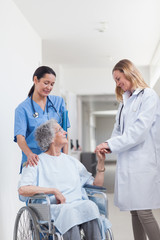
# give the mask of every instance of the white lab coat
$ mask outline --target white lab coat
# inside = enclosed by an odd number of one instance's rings
[[[112,135],[112,137],[107,141],[110,148],[113,153],[117,153],[117,164],[115,184],[115,205],[119,207],[122,210],[139,210],[160,208],[160,101],[158,96],[155,91],[149,88],[145,88],[143,93],[139,88],[129,97],[128,91],[123,94],[123,102],[124,106],[121,112],[120,125],[119,124],[119,115],[122,104],[121,103],[116,117],[116,121]]]

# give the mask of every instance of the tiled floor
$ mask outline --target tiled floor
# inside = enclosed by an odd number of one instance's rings
[[[109,205],[109,218],[112,224],[112,228],[114,235],[114,240],[134,240],[132,230],[131,220],[130,213],[128,212],[121,211],[116,207],[114,205],[113,201],[114,195],[113,190],[114,192],[114,185],[115,167],[115,163],[107,163],[106,166],[105,181],[104,185],[107,189],[107,193]],[[152,211],[160,226],[160,209]]]

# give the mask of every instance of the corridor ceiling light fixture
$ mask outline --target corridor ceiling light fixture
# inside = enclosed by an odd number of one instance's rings
[[[95,111],[91,113],[94,115],[104,115],[115,116],[117,114],[117,110],[108,110],[104,111]]]

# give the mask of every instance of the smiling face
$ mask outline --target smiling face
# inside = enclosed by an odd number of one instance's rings
[[[126,78],[123,72],[118,71],[120,70],[115,70],[113,73],[113,77],[116,83],[116,86],[121,88],[124,92],[129,91],[131,92],[132,90],[132,85],[130,81],[126,79]]]
[[[47,97],[50,93],[52,90],[55,83],[55,76],[52,74],[45,74],[42,78],[38,79],[35,75],[34,79],[35,89],[34,91],[39,95],[43,97]]]
[[[55,146],[63,147],[64,145],[68,143],[68,141],[66,137],[67,133],[68,132],[64,131],[62,127],[57,123],[56,126],[55,130],[54,143]]]

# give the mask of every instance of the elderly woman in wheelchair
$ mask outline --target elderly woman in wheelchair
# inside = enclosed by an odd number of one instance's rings
[[[105,161],[105,154],[97,153],[98,160],[97,165],[97,173],[95,179],[78,160],[61,152],[61,150],[67,143],[66,133],[54,119],[51,119],[37,128],[36,133],[36,139],[40,147],[44,152],[39,155],[39,163],[34,167],[29,166],[23,168],[18,190],[21,200],[25,199],[25,202],[30,196],[33,203],[41,203],[42,206],[48,201],[47,198],[39,199],[39,194],[44,194],[49,198],[50,204],[49,206],[50,210],[50,217],[54,225],[56,233],[52,235],[52,239],[77,240],[81,239],[80,229],[83,229],[84,239],[93,240],[99,240],[104,239],[104,228],[100,216],[99,210],[96,204],[88,198],[83,186],[87,184],[98,186],[102,186],[104,181]],[[34,238],[26,238],[28,239],[47,239],[44,234],[39,238],[37,232]],[[15,240],[18,234],[15,229],[14,234]],[[33,204],[28,205],[32,207],[29,211],[31,215]],[[41,232],[42,227],[38,226],[39,232]],[[54,238],[54,236],[61,236],[58,238]],[[24,240],[21,236],[19,239]],[[50,233],[52,232],[50,228]]]

